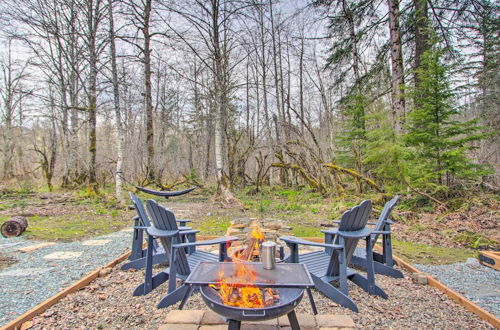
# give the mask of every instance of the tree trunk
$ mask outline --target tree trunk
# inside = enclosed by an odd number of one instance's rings
[[[147,179],[149,182],[153,182],[157,179],[155,174],[154,161],[155,156],[154,143],[153,111],[152,100],[151,77],[151,51],[150,46],[151,36],[149,31],[150,17],[152,4],[152,0],[146,0],[144,10],[144,24],[142,29],[144,40],[143,50],[145,89],[145,110],[146,132],[146,139],[147,157],[146,161]]]
[[[399,0],[387,0],[389,11],[390,42],[391,52],[391,59],[392,77],[391,81],[392,85],[392,104],[393,126],[396,134],[401,134],[405,121],[405,108],[404,85],[403,59],[402,52],[401,36],[399,20]]]
[[[415,35],[415,47],[414,70],[420,69],[421,64],[422,56],[425,51],[429,48],[429,27],[430,29],[428,14],[428,0],[413,0],[414,7],[415,25],[414,31]],[[419,88],[419,79],[417,75],[415,75],[415,88]]]
[[[120,204],[124,204],[125,201],[123,195],[122,183],[123,169],[123,153],[124,137],[122,125],[119,89],[118,73],[117,71],[116,52],[115,37],[113,11],[113,0],[109,0],[108,4],[109,26],[110,48],[111,63],[114,104],[115,115],[116,137],[117,158],[115,176],[115,192],[117,200]]]
[[[96,131],[97,85],[97,60],[96,37],[99,18],[99,13],[100,1],[96,1],[95,6],[93,1],[89,0],[87,3],[87,22],[88,26],[87,37],[89,57],[88,62],[89,66],[88,89],[88,113],[89,143],[88,148],[89,152],[88,179],[88,186],[93,192],[98,193],[98,187],[96,169],[96,156],[97,146]]]

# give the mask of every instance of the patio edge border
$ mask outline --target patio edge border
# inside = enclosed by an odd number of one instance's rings
[[[0,328],[0,330],[11,330],[20,329],[21,325],[34,317],[42,313],[67,295],[75,292],[86,286],[99,277],[99,272],[105,268],[111,268],[117,264],[128,258],[131,253],[130,250],[117,258],[102,266],[97,268],[89,273],[79,280],[52,296],[45,300]]]
[[[11,330],[20,329],[21,325],[34,317],[40,314],[69,294],[75,292],[91,283],[99,276],[99,271],[105,268],[111,268],[126,259],[131,253],[131,251],[125,253],[103,266],[99,267],[68,287],[37,305],[30,310],[24,313],[0,328],[0,330]],[[500,319],[495,316],[443,284],[431,276],[425,273],[428,281],[428,285],[444,293],[452,300],[456,302],[469,311],[475,314],[480,318],[486,321],[497,329],[500,329]],[[398,257],[393,255],[393,258],[398,265],[410,272],[424,274],[412,265],[407,263]],[[316,242],[323,242],[324,238],[310,237],[304,238]],[[199,238],[204,240],[214,238],[219,236],[199,236]],[[375,249],[381,250],[380,246],[376,246]]]
[[[411,265],[407,263],[398,257],[393,255],[393,258],[398,265],[413,273],[425,274],[427,278],[428,285],[444,293],[452,300],[456,302],[469,311],[475,314],[480,318],[486,321],[490,324],[497,329],[500,329],[500,319],[473,302],[458,293],[440,282],[433,277],[420,271]]]

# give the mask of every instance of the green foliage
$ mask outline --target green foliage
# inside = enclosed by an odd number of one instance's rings
[[[416,73],[419,80],[418,86],[409,93],[415,100],[415,109],[408,114],[408,132],[405,137],[405,141],[413,152],[408,154],[412,170],[408,173],[414,185],[435,193],[444,190],[452,184],[454,179],[473,180],[486,173],[483,167],[473,162],[467,155],[467,151],[472,148],[469,142],[481,139],[483,135],[476,133],[479,129],[475,120],[462,122],[457,119],[458,112],[453,103],[454,95],[449,85],[448,68],[441,61],[442,51],[435,46],[424,53],[421,66]]]
[[[299,224],[293,224],[293,228],[292,231],[295,236],[300,237],[321,237],[322,234],[319,227],[317,226],[307,226]]]
[[[227,229],[230,225],[231,218],[223,216],[212,216],[204,218],[202,222],[198,223],[194,223],[195,229],[199,229],[203,235],[223,235],[226,233]]]
[[[402,183],[402,176],[407,175],[409,169],[406,160],[411,152],[404,144],[400,136],[396,135],[393,129],[390,119],[390,114],[387,110],[388,108],[382,105],[373,113],[367,116],[367,125],[369,129],[366,134],[367,141],[366,144],[366,152],[363,159],[365,166],[378,183],[383,184],[384,188],[389,192],[399,192],[403,188]]]
[[[411,263],[426,264],[449,264],[463,262],[470,257],[476,257],[476,253],[473,251],[465,249],[441,247],[442,246],[433,246],[405,241],[392,240],[395,255],[399,256],[404,260]]]
[[[335,138],[339,148],[337,161],[342,165],[354,168],[358,171],[360,170],[360,164],[362,155],[364,154],[366,133],[365,110],[368,105],[368,97],[362,93],[353,93],[343,98],[340,103],[343,120],[341,125],[342,129],[338,131],[338,133]]]

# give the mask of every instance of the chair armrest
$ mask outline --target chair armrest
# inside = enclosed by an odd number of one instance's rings
[[[139,220],[139,216],[137,215],[133,217],[133,219],[134,221]]]
[[[393,224],[394,222],[394,221],[390,219],[386,219],[385,222],[388,224]]]
[[[340,224],[341,220],[333,220],[333,223],[336,224]]]
[[[148,235],[154,236],[157,237],[172,237],[178,234],[179,232],[179,230],[170,230],[172,231],[162,230],[158,229],[153,226],[151,226],[146,228]]]
[[[200,232],[200,230],[186,230],[184,231],[180,231],[179,235],[180,234],[182,236],[191,234],[195,234]]]
[[[183,231],[193,230],[192,229],[192,227],[183,226],[179,226],[178,229],[179,230],[182,232]]]
[[[133,228],[135,229],[146,230],[150,227],[148,226],[134,226]]]
[[[375,222],[367,222],[368,225],[377,225],[377,223]]]
[[[387,234],[391,234],[391,232],[389,231],[372,231],[372,234],[383,234],[383,235]]]
[[[220,244],[228,242],[237,241],[238,239],[237,237],[231,236],[224,236],[226,237],[222,237],[210,240],[195,242],[186,243],[176,244],[173,245],[174,248],[181,248],[193,246],[212,245]]]
[[[325,247],[335,249],[343,249],[343,246],[339,245],[322,243],[318,243],[309,241],[299,238],[291,236],[284,236],[279,239],[287,243],[298,244],[309,246]]]
[[[182,219],[176,219],[177,222],[184,222],[182,223],[192,222],[192,220]]]
[[[347,238],[363,238],[369,236],[371,236],[372,232],[373,232],[371,228],[366,227],[362,229],[357,231],[337,231],[337,233],[336,234],[342,237]]]
[[[321,230],[322,233],[327,234],[336,235],[338,231],[338,230],[336,227],[335,229]]]

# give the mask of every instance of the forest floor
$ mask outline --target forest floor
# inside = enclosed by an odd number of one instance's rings
[[[413,263],[426,264],[446,264],[464,261],[469,257],[475,256],[478,249],[489,249],[498,250],[500,246],[500,197],[491,195],[483,195],[454,201],[448,210],[435,211],[429,207],[416,207],[413,200],[407,200],[403,197],[392,213],[395,254]],[[178,218],[188,218],[193,220],[192,227],[201,230],[202,235],[220,235],[224,234],[232,219],[250,217],[281,220],[291,226],[294,235],[304,237],[321,237],[321,230],[332,225],[332,220],[339,218],[344,211],[354,206],[364,199],[371,198],[374,203],[373,219],[377,217],[385,201],[381,195],[354,196],[341,200],[302,190],[286,189],[275,187],[256,193],[250,189],[237,192],[237,196],[246,207],[224,205],[212,199],[209,191],[197,190],[184,197],[161,201],[168,207],[174,210]],[[107,234],[131,226],[135,211],[119,207],[107,193],[93,198],[88,197],[81,191],[74,192],[40,193],[32,192],[26,193],[4,194],[0,201],[0,223],[15,215],[24,215],[30,224],[23,236],[28,239],[47,241],[68,241],[81,240],[95,236]],[[5,258],[0,255],[0,268],[13,262],[10,258]],[[139,195],[144,199],[151,198],[145,195]]]

